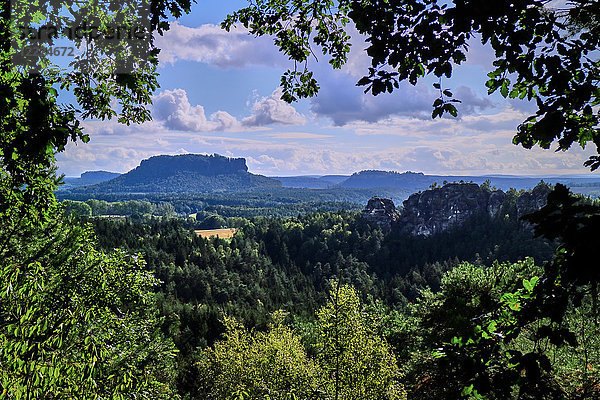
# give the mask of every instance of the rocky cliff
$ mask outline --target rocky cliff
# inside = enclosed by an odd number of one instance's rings
[[[365,208],[361,213],[362,218],[368,222],[376,224],[384,229],[389,230],[393,224],[397,222],[401,214],[396,209],[392,200],[378,197],[372,197],[368,202]]]
[[[421,235],[428,236],[445,230],[452,225],[459,225],[463,223],[472,215],[486,213],[493,215],[497,212],[504,199],[504,193],[500,191],[488,192],[476,184],[470,183],[462,184],[452,183],[439,188],[429,190],[411,195],[404,203],[404,210],[399,221],[401,229],[414,235]]]
[[[550,185],[540,184],[531,191],[518,194],[514,191],[507,194],[500,190],[490,190],[473,183],[452,183],[444,186],[413,194],[402,203],[404,207],[402,213],[397,212],[392,200],[375,197],[370,200],[361,215],[366,221],[374,223],[386,229],[396,228],[412,235],[418,235],[429,236],[443,231],[454,225],[460,225],[474,215],[488,214],[492,218],[500,213],[513,212],[518,217],[541,208],[545,205],[547,196],[551,189]]]
[[[516,204],[517,214],[520,216],[527,214],[540,209],[545,206],[547,201],[547,197],[551,190],[551,186],[546,184],[539,184],[534,188],[530,191],[525,192],[520,194],[517,200]]]

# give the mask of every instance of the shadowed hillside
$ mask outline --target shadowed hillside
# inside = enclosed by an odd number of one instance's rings
[[[200,192],[204,193],[242,191],[252,190],[262,188],[276,188],[282,186],[279,181],[260,175],[255,175],[248,172],[245,159],[224,157],[216,154],[210,155],[187,154],[174,156],[162,155],[143,160],[138,167],[111,180],[94,185],[74,189],[73,193],[193,193]]]

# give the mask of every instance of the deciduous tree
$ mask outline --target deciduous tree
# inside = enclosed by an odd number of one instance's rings
[[[158,51],[150,41],[144,42],[147,59],[132,58],[132,62],[145,61],[140,72],[123,73],[104,67],[82,69],[77,60],[68,72],[51,63],[44,54],[34,57],[37,69],[15,62],[15,54],[23,49],[23,38],[14,35],[19,23],[34,27],[47,21],[60,27],[67,14],[79,23],[93,16],[101,26],[116,21],[114,15],[132,12],[137,3],[109,2],[69,2],[58,0],[35,2],[1,0],[0,6],[0,232],[0,399],[30,399],[147,398],[170,397],[168,384],[172,346],[157,333],[158,322],[152,310],[152,286],[157,282],[141,268],[141,261],[128,258],[121,253],[105,254],[96,250],[90,231],[64,220],[53,193],[57,186],[53,165],[55,153],[63,150],[69,140],[89,141],[80,124],[82,118],[106,119],[116,117],[123,123],[141,122],[150,118],[146,108],[157,85],[155,70]],[[150,34],[168,29],[167,17],[180,15],[191,7],[188,0],[147,1]],[[73,103],[60,103],[59,92],[75,99]],[[123,52],[106,52],[102,54],[118,59]],[[44,44],[52,46],[56,37],[44,37]],[[94,28],[89,26],[82,32],[88,34]],[[95,64],[110,65],[109,60]]]

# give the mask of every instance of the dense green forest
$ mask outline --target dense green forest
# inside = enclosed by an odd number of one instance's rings
[[[158,279],[154,302],[163,340],[172,341],[177,351],[171,377],[173,390],[186,399],[291,398],[328,398],[336,393],[344,398],[457,398],[470,381],[468,375],[461,377],[465,354],[460,354],[474,332],[493,338],[504,334],[489,329],[497,323],[491,317],[499,307],[518,308],[516,304],[529,294],[544,271],[541,266],[552,261],[557,242],[534,236],[534,227],[518,217],[519,198],[527,199],[531,192],[510,190],[496,214],[482,213],[472,215],[466,222],[430,236],[413,236],[394,227],[390,231],[366,222],[358,212],[350,210],[301,212],[292,217],[251,217],[229,216],[225,206],[205,210],[191,218],[178,217],[170,203],[131,200],[113,202],[91,199],[84,202],[66,200],[61,204],[67,214],[92,228],[99,247],[108,252],[118,249],[144,260],[144,269]],[[533,325],[525,325],[526,333],[507,343],[503,352],[534,350],[552,358],[552,373],[543,374],[544,384],[569,398],[597,380],[595,358],[600,349],[596,327],[591,318],[593,295],[583,293],[581,301],[587,305],[565,311],[566,326],[574,326],[579,346],[574,349],[562,347],[556,338],[542,345]],[[238,227],[232,239],[202,238],[193,229]],[[348,337],[329,344],[333,323],[324,316],[328,311],[336,326],[353,325],[342,329]],[[579,197],[578,202],[587,207],[594,207],[596,202]],[[375,366],[368,377],[358,363]],[[456,347],[445,356],[438,354],[446,346]],[[512,361],[493,359],[507,369]],[[481,331],[481,318],[490,320],[485,330]],[[375,352],[355,353],[358,346]],[[345,359],[343,368],[337,364],[340,353]],[[341,382],[332,382],[328,377],[340,375]],[[265,215],[273,215],[273,209],[265,208]],[[584,374],[576,380],[569,374]],[[342,307],[341,318],[336,307]]]
[[[412,193],[404,189],[387,188],[355,189],[349,188],[327,189],[311,189],[279,188],[266,191],[256,191],[233,193],[171,193],[141,194],[107,193],[94,195],[70,193],[60,191],[55,194],[59,200],[67,200],[87,202],[94,209],[94,201],[98,200],[112,203],[129,201],[133,200],[155,204],[168,203],[172,205],[175,212],[181,215],[188,215],[199,212],[218,213],[224,216],[252,217],[261,215],[280,216],[295,216],[300,212],[306,212],[314,210],[324,210],[335,211],[339,209],[360,210],[373,195],[378,195],[390,198],[399,204]],[[121,215],[128,215],[132,213],[128,211]]]
[[[334,283],[351,286],[363,305],[381,314],[377,318],[405,317],[423,290],[439,291],[444,274],[467,260],[480,269],[490,268],[497,261],[516,262],[532,255],[539,264],[552,257],[553,245],[542,239],[534,239],[531,229],[513,215],[504,218],[493,218],[486,214],[474,216],[465,224],[443,233],[426,238],[385,231],[366,223],[355,211],[309,213],[291,218],[272,218],[258,217],[251,219],[235,217],[223,219],[226,225],[239,227],[238,233],[231,239],[203,238],[193,233],[198,221],[172,218],[147,217],[143,222],[138,217],[119,220],[104,218],[90,218],[99,245],[105,249],[122,248],[133,254],[140,252],[150,270],[162,282],[158,294],[160,313],[165,317],[164,332],[172,337],[178,349],[178,387],[182,395],[200,399],[207,398],[210,388],[202,388],[203,377],[198,362],[204,353],[204,348],[215,344],[226,331],[225,317],[234,318],[245,327],[268,332],[273,313],[280,309],[290,314],[284,319],[307,347],[305,351],[311,354],[317,321],[315,311],[326,305]],[[389,333],[382,336],[397,357],[407,351],[394,320],[376,328]]]

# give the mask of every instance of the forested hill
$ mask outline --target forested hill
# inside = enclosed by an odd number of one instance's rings
[[[339,186],[346,188],[362,188],[391,187],[404,189],[414,192],[427,189],[432,185],[443,185],[447,182],[472,182],[480,185],[488,180],[492,186],[505,191],[513,188],[519,190],[529,190],[536,186],[541,180],[551,184],[561,183],[567,186],[574,192],[595,197],[600,193],[600,179],[596,176],[581,177],[577,176],[524,176],[502,175],[469,176],[447,175],[427,175],[423,173],[409,171],[402,173],[392,171],[364,170],[353,174],[347,179],[339,183]]]
[[[92,185],[113,179],[119,176],[119,173],[104,171],[87,171],[82,173],[80,177],[68,177],[64,178],[64,185],[59,189],[63,189],[63,190],[81,186]]]
[[[402,173],[391,171],[365,170],[353,174],[347,179],[338,184],[342,187],[353,188],[388,187],[398,187],[416,191],[424,189],[428,187],[435,181],[437,177],[431,176],[409,171]]]
[[[281,187],[281,183],[274,179],[249,173],[245,158],[230,158],[215,154],[211,155],[185,154],[173,156],[162,155],[143,160],[138,167],[111,180],[94,185],[77,188],[72,190],[75,193],[189,193],[200,192],[204,193],[238,191],[245,191],[257,189]]]

